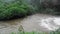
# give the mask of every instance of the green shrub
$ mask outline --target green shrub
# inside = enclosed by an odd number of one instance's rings
[[[10,3],[8,4],[4,3],[0,5],[0,20],[4,20],[14,18],[16,18],[28,15],[30,11],[31,7],[30,9],[29,6],[21,1],[20,0],[16,0],[14,3]]]

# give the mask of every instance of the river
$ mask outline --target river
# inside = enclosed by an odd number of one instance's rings
[[[37,31],[48,32],[57,30],[60,26],[60,17],[56,16],[49,15],[45,14],[33,14],[35,15],[28,16],[22,19],[21,18],[13,20],[5,21],[0,21],[0,34],[10,34],[12,32],[18,32],[18,29],[22,27],[20,27],[21,24],[25,32]]]

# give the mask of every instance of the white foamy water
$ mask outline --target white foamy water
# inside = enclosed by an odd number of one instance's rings
[[[56,25],[60,25],[60,18],[55,18],[54,22]]]
[[[45,32],[52,31],[57,31],[55,30],[59,29],[60,25],[60,17],[57,17],[49,15],[40,14],[36,14],[31,16],[30,16],[26,18],[22,21],[22,25],[23,25],[25,31],[34,31],[32,30],[37,31],[47,31]]]
[[[55,18],[57,17],[53,18],[49,18],[49,17],[45,19],[43,19],[42,18],[41,23],[38,24],[43,27],[49,29],[47,30],[51,30],[54,31],[58,29],[60,25],[60,18]]]

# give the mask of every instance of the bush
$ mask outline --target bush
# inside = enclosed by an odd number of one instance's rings
[[[30,11],[30,9],[28,5],[19,0],[18,0],[13,3],[6,4],[6,2],[4,5],[4,3],[0,5],[0,20],[4,20],[14,18],[22,17],[28,15]]]

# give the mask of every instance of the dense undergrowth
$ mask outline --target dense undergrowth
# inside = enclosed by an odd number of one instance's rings
[[[42,6],[39,2],[40,0],[37,1],[37,0],[34,1],[38,3],[32,3],[34,2],[30,3],[33,5],[30,5],[25,2],[23,1],[25,0],[16,0],[8,2],[9,1],[5,2],[3,1],[5,0],[0,0],[0,20],[5,20],[9,19],[7,20],[12,19],[23,17],[24,17],[31,14],[36,13],[43,13],[55,15],[60,15],[60,12],[58,7],[60,6],[56,6],[56,8],[50,8],[44,7],[46,6],[42,4]],[[50,7],[49,4],[48,6]],[[40,4],[40,5],[39,6],[39,4]],[[31,8],[31,6],[32,6],[32,7]]]
[[[45,14],[51,14],[51,15],[60,15],[60,1],[59,0],[56,0],[57,1],[57,3],[54,0],[34,0],[34,1],[32,0],[31,2],[32,2],[32,5],[37,6],[37,11],[38,13],[43,13],[43,14],[45,13]],[[54,2],[55,2],[55,3]],[[55,4],[55,5],[54,5]]]
[[[3,20],[15,18],[23,17],[27,15],[31,14],[31,7],[30,7],[25,3],[21,0],[16,0],[10,3],[8,2],[9,3],[0,1],[0,20]]]

